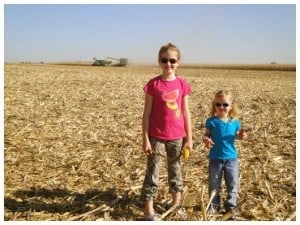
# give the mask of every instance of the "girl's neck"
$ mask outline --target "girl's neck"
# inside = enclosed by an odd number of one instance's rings
[[[219,119],[225,122],[229,121],[228,120],[228,116],[217,116]]]
[[[164,74],[165,73],[161,74],[161,78],[164,80],[171,81],[176,79],[176,77],[175,73],[172,73],[168,74],[170,73]]]

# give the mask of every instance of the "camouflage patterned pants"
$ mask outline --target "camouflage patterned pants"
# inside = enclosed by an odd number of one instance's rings
[[[167,158],[168,177],[169,189],[169,193],[176,192],[183,192],[183,186],[180,161],[181,151],[183,140],[181,139],[169,141],[160,140],[156,138],[151,137],[150,140],[153,152],[153,153],[147,156],[147,168],[145,177],[141,193],[141,198],[143,201],[152,199],[153,200],[156,196],[159,183],[159,173],[162,160],[166,152]]]

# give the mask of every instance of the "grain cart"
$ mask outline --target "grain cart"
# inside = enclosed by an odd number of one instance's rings
[[[95,66],[107,66],[111,64],[113,62],[105,59],[103,60],[99,60],[94,57],[94,59],[93,57],[94,61],[92,65]]]
[[[129,59],[127,58],[122,58],[118,59],[110,57],[107,57],[103,60],[99,60],[95,58],[93,58],[94,60],[93,66],[117,66],[124,67],[129,64]]]

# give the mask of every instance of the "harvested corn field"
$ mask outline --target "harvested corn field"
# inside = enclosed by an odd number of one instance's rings
[[[139,201],[141,187],[144,177],[146,159],[141,150],[141,120],[143,109],[144,94],[142,88],[148,80],[161,71],[156,67],[102,67],[63,65],[6,64],[4,83],[4,134],[5,147],[4,155],[4,220],[93,220],[133,221],[143,217],[143,203]],[[247,140],[237,141],[240,157],[240,174],[239,211],[235,220],[296,220],[296,75],[295,71],[221,69],[189,67],[177,70],[191,85],[193,92],[190,98],[190,108],[192,117],[194,148],[189,159],[182,159],[182,166],[185,189],[183,196],[182,207],[179,211],[169,209],[170,197],[168,191],[166,167],[163,165],[161,169],[159,194],[155,202],[155,209],[162,220],[225,220],[226,215],[211,215],[205,212],[209,201],[207,186],[208,175],[207,170],[208,163],[207,158],[208,152],[201,141],[214,92],[219,89],[227,89],[233,91],[242,112],[242,123],[248,134]],[[225,188],[222,192],[222,198],[226,197]]]

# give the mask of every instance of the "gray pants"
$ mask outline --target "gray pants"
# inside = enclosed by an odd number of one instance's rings
[[[159,173],[162,160],[163,156],[165,151],[167,155],[168,176],[169,190],[170,193],[175,192],[183,192],[183,185],[182,178],[180,161],[181,151],[183,140],[181,139],[169,141],[160,140],[156,138],[151,137],[150,142],[152,147],[153,153],[147,156],[147,168],[145,177],[141,193],[141,198],[143,201],[148,200],[152,200],[156,198],[159,181]]]

